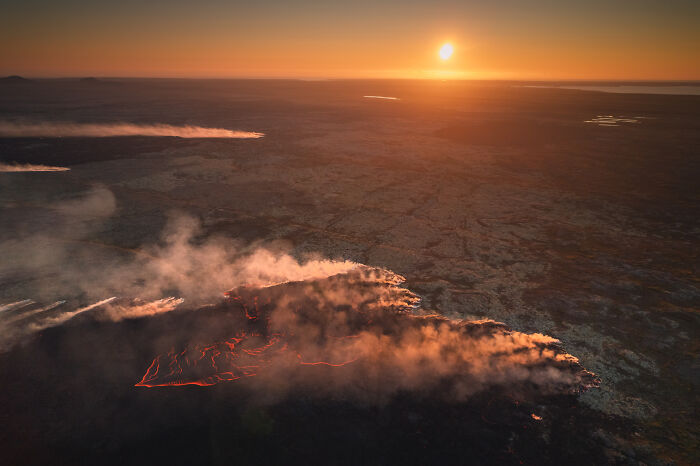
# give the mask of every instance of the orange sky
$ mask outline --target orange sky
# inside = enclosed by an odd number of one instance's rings
[[[10,0],[0,20],[0,73],[40,77],[63,76],[262,77],[358,78],[595,79],[652,79],[687,80],[700,79],[700,2],[680,0],[555,1],[545,0],[494,0],[488,3],[463,1],[367,0],[346,1],[276,0],[245,2],[214,0],[198,3],[188,0],[138,2],[134,0],[80,2],[76,0]],[[447,62],[440,61],[437,51],[446,40],[455,46],[455,55]]]

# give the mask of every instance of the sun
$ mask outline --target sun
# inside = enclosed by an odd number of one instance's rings
[[[454,51],[453,47],[450,43],[446,43],[440,48],[439,53],[441,59],[444,60],[449,60],[452,55]]]

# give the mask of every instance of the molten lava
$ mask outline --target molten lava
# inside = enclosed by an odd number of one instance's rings
[[[242,335],[205,347],[198,347],[186,349],[178,353],[172,351],[166,355],[156,357],[140,382],[135,385],[144,387],[190,385],[208,386],[225,381],[231,381],[244,377],[254,376],[260,368],[269,364],[271,354],[287,350],[286,345],[281,340],[280,335],[272,335],[264,344],[258,345],[264,336],[258,334]]]
[[[226,293],[226,298],[210,311],[225,314],[221,324],[235,329],[234,335],[221,341],[203,343],[201,334],[183,349],[173,349],[155,358],[136,387],[156,387],[190,385],[209,386],[221,382],[253,377],[269,391],[303,387],[313,389],[313,393],[328,392],[382,398],[401,390],[438,390],[448,396],[462,399],[493,386],[506,386],[513,392],[535,389],[544,393],[576,393],[596,385],[595,377],[580,366],[577,359],[561,351],[557,340],[540,334],[525,334],[509,330],[505,325],[491,321],[456,321],[422,311],[418,305],[421,299],[400,285],[402,278],[387,271],[366,268],[319,280],[288,283],[256,289],[245,287]]]

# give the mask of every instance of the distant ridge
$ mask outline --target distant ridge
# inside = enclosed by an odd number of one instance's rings
[[[1,78],[0,79],[0,83],[28,83],[32,82],[32,80],[16,75],[11,75],[13,76],[9,76]]]

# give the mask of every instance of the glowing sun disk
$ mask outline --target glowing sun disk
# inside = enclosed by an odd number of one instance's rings
[[[445,43],[441,48],[439,52],[440,58],[443,60],[447,60],[452,56],[453,52],[453,46],[449,43]]]

